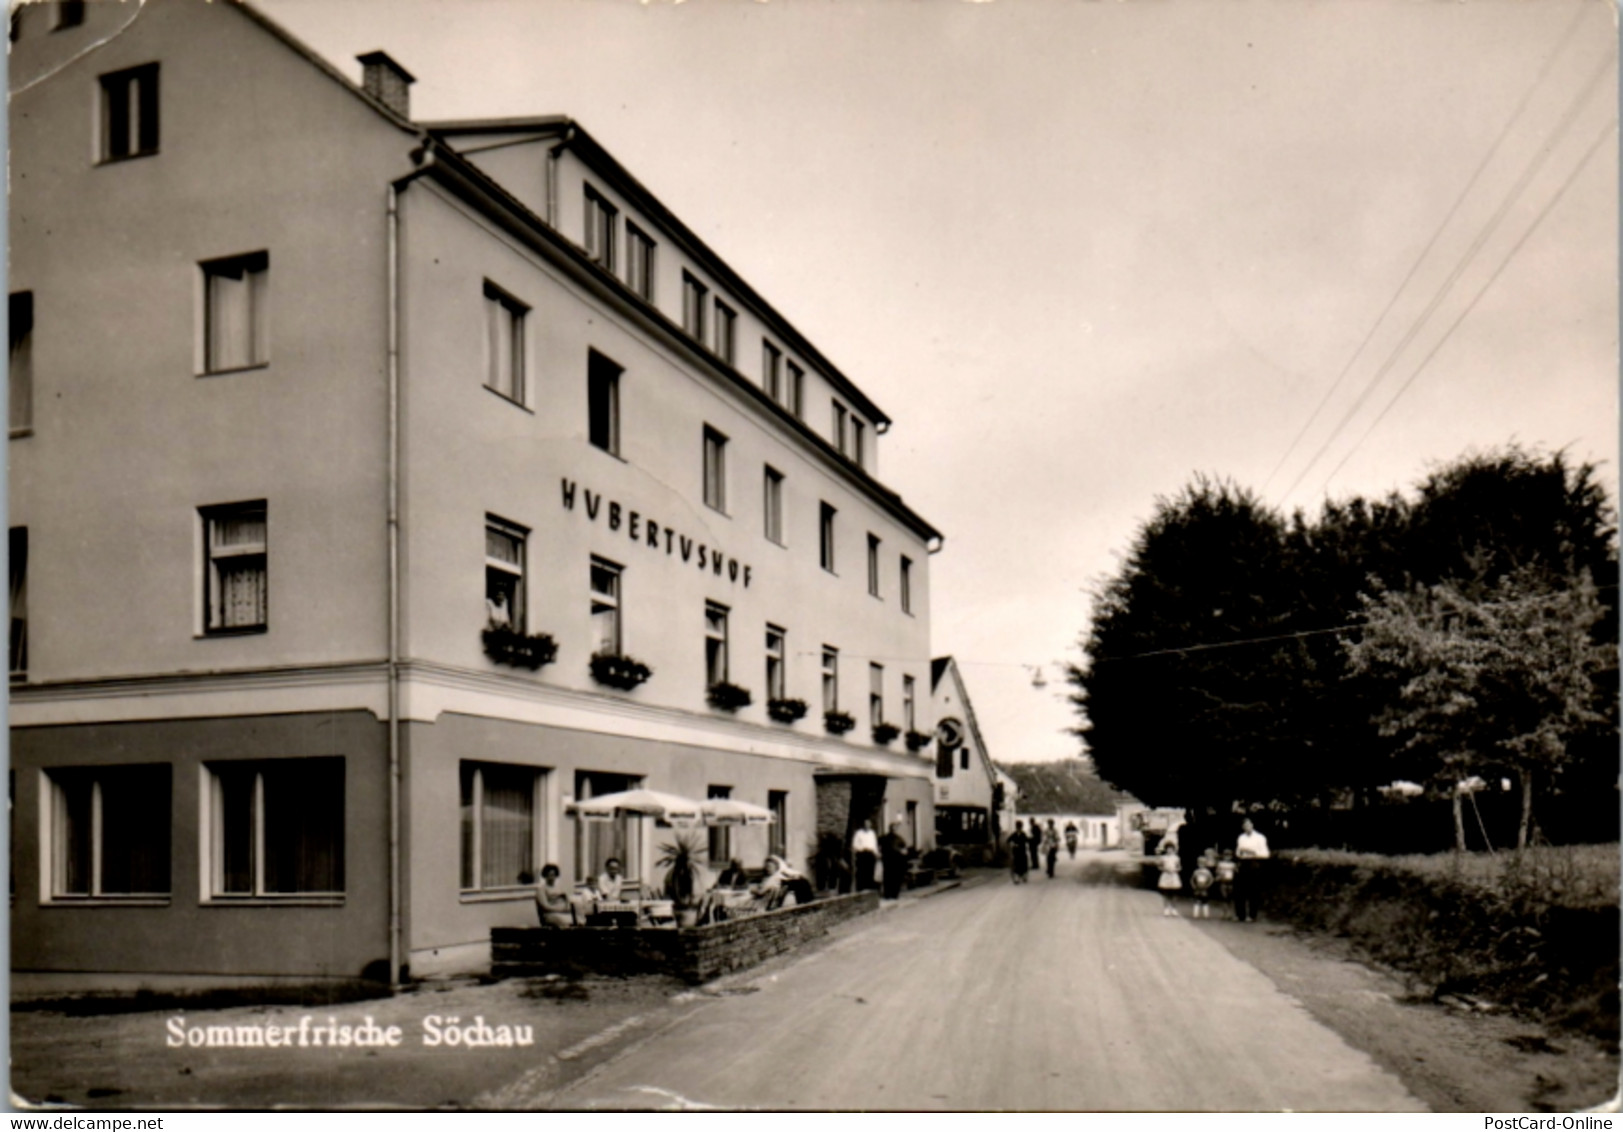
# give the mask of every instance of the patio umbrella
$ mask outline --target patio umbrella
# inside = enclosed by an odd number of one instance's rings
[[[663,820],[674,826],[696,825],[700,820],[700,802],[682,797],[645,789],[636,789],[628,791],[616,792],[572,803],[567,809],[574,817],[589,821],[608,821],[624,814],[652,816]]]
[[[719,798],[706,800],[701,806],[702,817],[706,826],[759,825],[771,824],[774,819],[771,811],[764,807],[734,799]]]

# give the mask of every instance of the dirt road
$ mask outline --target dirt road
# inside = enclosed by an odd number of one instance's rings
[[[1189,920],[1164,918],[1153,892],[1078,883],[1080,861],[1062,861],[1058,878],[1017,887],[1000,880],[894,908],[818,952],[731,987],[736,992],[707,1002],[561,1091],[503,1095],[504,1107],[899,1109],[1424,1111],[1400,1081],[1312,1018],[1299,1004]]]

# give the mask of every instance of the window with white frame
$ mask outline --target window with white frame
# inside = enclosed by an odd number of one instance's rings
[[[626,280],[630,290],[649,303],[655,301],[655,287],[656,273],[655,268],[656,242],[629,219],[626,224],[627,249]]]
[[[57,0],[55,18],[52,30],[57,31],[66,30],[83,25],[85,13],[85,0]]]
[[[611,273],[615,271],[616,257],[615,238],[617,227],[617,209],[588,184],[585,189],[585,244],[588,257]]]
[[[725,867],[731,856],[731,829],[726,826],[710,826],[708,830],[708,861],[713,868],[719,869]],[[707,789],[707,798],[714,800],[725,800],[731,797],[732,790],[731,786],[711,784]]]
[[[870,693],[869,697],[870,717],[870,725],[876,727],[884,722],[883,699],[883,679],[884,673],[883,666],[877,663],[870,663],[869,669],[870,675]]]
[[[735,364],[735,348],[736,312],[718,298],[715,302],[714,343],[714,352],[718,358],[730,366]]]
[[[904,674],[902,686],[902,700],[904,727],[907,731],[916,731],[916,689],[914,676]]]
[[[686,332],[697,342],[704,343],[706,339],[705,333],[706,323],[708,288],[689,272],[683,271],[683,325]]]
[[[48,895],[52,899],[115,897],[166,897],[170,894],[171,770],[169,763],[54,769],[46,772],[49,794],[44,833],[49,873]]]
[[[728,682],[729,676],[729,658],[728,607],[712,601],[707,601],[705,611],[705,666],[707,685],[712,686]]]
[[[836,450],[842,455],[847,455],[848,418],[849,414],[845,406],[836,400],[832,402],[832,418],[830,439]]]
[[[536,767],[462,760],[459,767],[461,812],[461,870],[460,887],[463,892],[476,892],[525,886],[521,874],[535,874],[543,843],[540,815],[545,813],[546,770]]]
[[[763,526],[765,537],[780,545],[784,545],[783,518],[783,491],[784,475],[767,464],[764,468],[763,483]]]
[[[9,432],[14,435],[24,434],[32,427],[32,337],[34,317],[33,295],[31,291],[10,293],[8,304],[9,367],[8,371],[9,393]]]
[[[780,350],[768,340],[762,339],[762,387],[767,396],[777,403],[782,403],[782,355]]]
[[[821,665],[821,675],[823,710],[826,712],[838,711],[838,649],[825,645],[822,650]]]
[[[620,448],[620,419],[619,390],[622,367],[595,351],[590,351],[588,371],[588,436],[590,444],[612,454],[618,455]]]
[[[726,453],[727,437],[707,424],[703,431],[703,497],[706,505],[725,514],[727,503],[726,480]]]
[[[487,513],[486,520],[485,572],[487,628],[510,628],[523,633],[526,623],[526,529]]]
[[[786,398],[785,405],[796,418],[804,419],[804,370],[791,360],[787,367],[788,378],[785,391]]]
[[[215,898],[342,894],[344,890],[344,840],[345,770],[343,757],[316,757],[209,763],[207,850],[211,896]]]
[[[525,397],[525,320],[528,307],[487,280],[484,285],[486,324],[486,387],[508,399],[522,405]]]
[[[260,251],[203,262],[199,265],[204,287],[203,368],[205,373],[218,373],[265,365],[268,361],[269,325],[268,252]]]
[[[268,624],[268,555],[266,502],[260,500],[201,508],[199,512],[203,537],[203,629],[210,634],[262,631]]]
[[[787,853],[787,827],[788,791],[769,790],[767,804],[773,819],[768,828],[768,852],[782,857]]]
[[[622,643],[621,603],[623,567],[593,555],[590,566],[591,603],[590,607],[594,655],[621,655]]]
[[[27,590],[28,532],[26,527],[14,527],[9,530],[8,548],[9,552],[8,568],[10,592],[10,634],[9,638],[10,678],[13,682],[26,679],[28,661],[27,620]]]
[[[870,532],[867,537],[867,561],[868,591],[871,596],[880,597],[880,554],[881,540]]]
[[[765,683],[766,695],[769,700],[786,698],[786,631],[780,627],[768,623],[765,632]]]
[[[834,573],[836,564],[835,553],[835,523],[836,509],[826,502],[821,502],[820,507],[819,532],[820,560],[821,568]]]
[[[912,614],[912,560],[905,556],[901,556],[899,571],[899,599],[901,608],[904,613]]]
[[[101,142],[100,149],[103,161],[114,161],[156,154],[159,147],[159,68],[157,62],[100,76]]]

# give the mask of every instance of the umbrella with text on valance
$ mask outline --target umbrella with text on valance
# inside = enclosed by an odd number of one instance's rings
[[[701,803],[701,813],[706,826],[723,826],[768,825],[774,821],[773,813],[765,807],[742,801],[728,798],[714,798]]]
[[[647,789],[636,789],[606,794],[593,798],[571,803],[567,810],[571,815],[586,821],[611,821],[622,815],[639,815],[655,817],[677,827],[697,825],[701,819],[701,804],[694,800]]]

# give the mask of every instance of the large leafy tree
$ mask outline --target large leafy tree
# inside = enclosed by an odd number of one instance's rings
[[[1470,592],[1460,583],[1447,582],[1366,596],[1364,626],[1346,646],[1354,671],[1391,673],[1402,681],[1397,697],[1377,717],[1382,732],[1429,762],[1432,777],[1451,785],[1468,777],[1514,774],[1522,784],[1518,847],[1527,844],[1536,793],[1549,787],[1570,762],[1572,741],[1604,720],[1605,676],[1613,666],[1610,649],[1594,641],[1593,631],[1605,615],[1589,573],[1561,578],[1537,566],[1524,566]]]
[[[1247,492],[1229,483],[1200,478],[1174,498],[1158,500],[1155,513],[1141,530],[1120,573],[1097,589],[1092,627],[1085,644],[1087,662],[1069,670],[1073,703],[1086,713],[1085,735],[1099,776],[1148,803],[1226,809],[1232,798],[1252,796],[1290,770],[1282,726],[1291,677],[1276,649],[1265,646],[1235,650],[1232,641],[1277,637],[1289,615],[1280,582],[1284,559],[1284,522]]]

